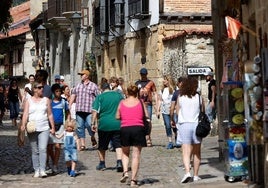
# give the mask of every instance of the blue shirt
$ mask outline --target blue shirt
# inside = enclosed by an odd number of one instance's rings
[[[62,101],[55,102],[53,99],[51,104],[52,108],[52,111],[54,119],[55,124],[63,124],[64,120],[64,112],[69,110],[68,108],[68,104],[66,100],[62,99],[60,100]]]

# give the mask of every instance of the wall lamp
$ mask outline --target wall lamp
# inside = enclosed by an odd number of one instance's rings
[[[33,46],[30,50],[30,54],[31,56],[35,56],[35,48]]]
[[[76,12],[69,18],[73,24],[75,29],[76,29],[77,32],[81,31],[84,34],[88,34],[86,33],[91,32],[92,27],[90,26],[85,27],[81,27],[81,23],[82,15],[81,17],[80,13]]]

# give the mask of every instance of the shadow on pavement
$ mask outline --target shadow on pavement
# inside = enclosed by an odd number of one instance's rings
[[[140,185],[149,184],[159,183],[158,182],[160,181],[158,179],[150,178],[146,178],[142,180],[140,180]]]

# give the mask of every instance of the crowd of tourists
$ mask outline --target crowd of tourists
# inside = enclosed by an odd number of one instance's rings
[[[1,124],[6,105],[5,96],[7,96],[12,124],[17,127],[22,133],[27,132],[32,152],[32,163],[34,171],[33,177],[47,177],[49,173],[58,174],[60,157],[62,149],[66,165],[66,171],[71,178],[76,176],[76,166],[79,159],[79,152],[86,150],[86,134],[90,136],[92,147],[98,151],[99,160],[96,169],[102,171],[106,169],[105,158],[105,152],[109,149],[115,151],[115,164],[117,172],[122,172],[119,182],[124,183],[130,178],[130,186],[138,186],[138,170],[140,166],[142,148],[154,146],[151,137],[152,123],[151,123],[153,111],[158,119],[162,115],[167,139],[166,149],[172,149],[176,147],[181,147],[185,174],[180,183],[186,183],[191,180],[196,181],[200,180],[198,174],[201,158],[201,145],[202,139],[195,135],[195,131],[198,121],[198,116],[200,109],[200,100],[204,110],[204,99],[197,93],[198,87],[198,81],[191,77],[179,77],[176,83],[171,76],[163,76],[162,88],[158,93],[155,83],[147,78],[148,70],[144,67],[140,71],[140,79],[134,83],[125,84],[123,79],[115,77],[108,78],[102,78],[99,85],[91,81],[90,70],[83,70],[78,73],[81,77],[81,82],[71,89],[64,81],[64,76],[55,75],[54,84],[50,86],[47,84],[48,74],[45,70],[37,70],[35,75],[29,75],[29,81],[24,88],[24,93],[20,93],[16,80],[11,81],[7,93],[4,85],[0,87],[1,112],[0,116]],[[17,120],[21,110],[23,112],[21,121],[17,126]],[[149,128],[145,131],[144,121],[149,121]],[[193,164],[193,175],[189,172]]]

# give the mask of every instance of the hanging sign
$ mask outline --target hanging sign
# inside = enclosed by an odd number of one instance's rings
[[[207,73],[212,71],[212,68],[208,66],[206,67],[188,67],[187,70],[187,75],[205,75]]]

